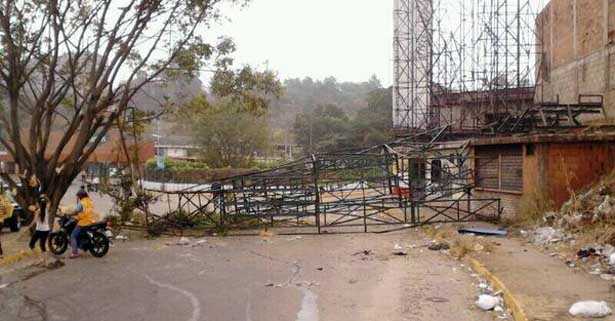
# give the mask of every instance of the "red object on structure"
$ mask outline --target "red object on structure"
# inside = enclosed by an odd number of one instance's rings
[[[392,194],[406,198],[410,198],[411,194],[410,188],[394,186],[393,188],[392,186]]]

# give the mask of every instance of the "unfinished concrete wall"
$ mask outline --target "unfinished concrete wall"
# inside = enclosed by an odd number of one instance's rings
[[[607,116],[615,118],[615,45],[615,0],[552,0],[538,17],[536,21],[536,32],[539,45],[536,101],[559,101],[563,103],[577,103],[579,95],[605,95]],[[592,116],[597,118],[602,116]]]

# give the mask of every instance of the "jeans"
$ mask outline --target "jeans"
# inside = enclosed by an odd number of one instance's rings
[[[76,226],[72,232],[71,234],[70,243],[72,249],[72,253],[74,254],[78,254],[78,248],[79,250],[78,243],[78,239],[81,232],[81,230],[80,226]]]

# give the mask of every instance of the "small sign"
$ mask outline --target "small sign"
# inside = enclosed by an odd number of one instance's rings
[[[160,170],[164,170],[165,168],[165,157],[161,155],[157,155],[156,158],[157,168]]]

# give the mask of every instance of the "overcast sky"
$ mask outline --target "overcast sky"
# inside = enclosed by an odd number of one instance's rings
[[[220,31],[234,39],[238,47],[237,62],[268,67],[278,72],[282,79],[310,76],[317,79],[333,76],[342,81],[367,81],[373,73],[386,85],[392,83],[393,0],[253,0],[249,7],[231,14],[232,22],[224,24]]]
[[[281,79],[311,76],[319,80],[332,75],[341,81],[366,81],[374,73],[385,86],[392,84],[393,0],[253,0],[249,7],[241,10],[231,10],[229,15],[232,21],[216,28],[216,32],[232,37],[239,48],[236,57],[239,64],[248,64],[262,67],[267,66],[273,70],[278,71]],[[532,0],[535,6],[542,6],[546,0]]]

